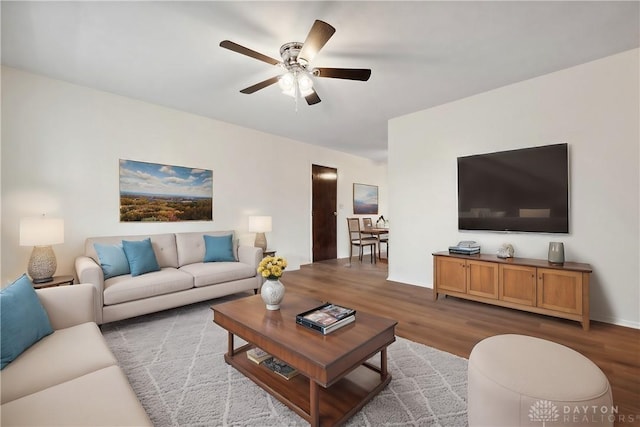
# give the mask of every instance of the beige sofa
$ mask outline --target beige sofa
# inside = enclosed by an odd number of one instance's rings
[[[263,281],[256,271],[262,256],[262,249],[251,246],[241,246],[234,240],[233,249],[237,262],[203,262],[205,254],[204,236],[222,236],[233,234],[232,230],[214,232],[191,232],[168,234],[98,237],[88,238],[85,243],[85,254],[76,259],[75,268],[80,283],[90,283],[97,289],[96,308],[96,323],[102,324],[249,290],[258,291]],[[118,245],[124,240],[133,241],[143,240],[150,239],[160,270],[133,277],[130,273],[105,279],[94,244]]]
[[[88,426],[151,426],[151,422],[102,336],[94,320],[94,288],[88,284],[75,285],[38,290],[37,294],[47,313],[54,332],[34,344],[10,363],[0,372],[1,394],[1,426],[60,426],[65,425]]]

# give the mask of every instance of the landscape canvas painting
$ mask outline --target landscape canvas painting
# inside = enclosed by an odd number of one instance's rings
[[[373,185],[359,184],[353,183],[353,200],[354,214],[378,214],[378,187]]]
[[[175,166],[120,159],[119,167],[120,217],[120,222],[166,222],[189,221],[213,221],[213,193],[212,170]]]

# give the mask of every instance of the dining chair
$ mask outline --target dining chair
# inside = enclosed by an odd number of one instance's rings
[[[379,235],[381,234],[374,235],[365,232],[368,229],[373,228],[373,223],[371,218],[362,218],[364,229],[364,233],[373,237],[376,238],[378,245],[377,244],[378,255],[378,259],[382,259],[381,254],[381,245],[385,243],[386,247],[387,259],[388,259],[389,246],[388,245],[388,234]]]
[[[362,218],[362,222],[363,222],[364,229],[371,228],[373,227],[373,223],[371,218]]]
[[[373,223],[371,218],[367,217],[366,218],[362,218],[363,229],[362,231],[365,236],[365,238],[372,237],[376,238],[377,240],[377,236],[371,233],[368,233],[367,230],[373,228]],[[378,253],[378,257],[379,259],[379,255]]]
[[[377,239],[374,237],[363,237],[359,218],[347,218],[350,246],[350,259],[351,261],[353,248],[354,246],[359,248],[359,259],[362,263],[363,257],[363,251],[364,247],[370,247],[371,263],[377,262],[376,258]]]

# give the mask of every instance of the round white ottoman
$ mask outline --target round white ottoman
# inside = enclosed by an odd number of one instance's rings
[[[521,335],[498,335],[483,340],[474,347],[469,357],[468,370],[468,418],[469,426],[513,427],[518,426],[556,427],[561,426],[612,426],[616,416],[616,409],[613,405],[611,389],[606,376],[594,363],[579,353],[565,346],[542,339]]]

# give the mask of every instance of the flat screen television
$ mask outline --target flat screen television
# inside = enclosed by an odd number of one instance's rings
[[[461,157],[457,158],[458,176],[458,226],[460,230],[480,230],[494,231],[569,233],[569,177],[568,144],[556,144],[551,145]]]

